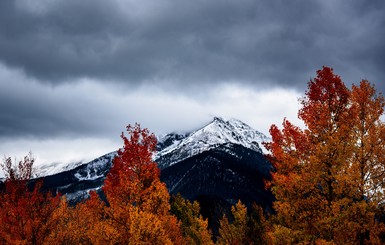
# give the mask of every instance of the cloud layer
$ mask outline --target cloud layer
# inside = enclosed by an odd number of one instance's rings
[[[90,160],[103,154],[117,149],[123,145],[119,136],[121,132],[125,130],[125,126],[137,122],[159,135],[171,132],[185,132],[193,130],[212,120],[213,116],[233,117],[240,119],[266,134],[271,124],[280,124],[284,116],[298,124],[296,113],[298,109],[297,98],[301,95],[293,90],[276,89],[260,91],[256,91],[234,85],[222,85],[207,93],[204,100],[200,97],[189,97],[169,91],[165,91],[154,86],[146,86],[130,91],[117,91],[116,85],[108,86],[85,79],[74,84],[64,84],[53,87],[44,85],[36,81],[31,80],[16,71],[8,70],[0,66],[0,119],[1,123],[0,132],[0,155],[19,156],[25,155],[30,149],[38,157],[39,163],[44,164],[80,160]],[[13,81],[11,85],[3,81]]]
[[[45,162],[92,158],[104,151],[108,152],[120,145],[119,135],[127,124],[137,122],[157,133],[190,130],[208,121],[215,115],[238,118],[266,134],[271,123],[280,123],[285,116],[296,123],[297,99],[304,93],[307,83],[323,65],[332,66],[348,85],[367,79],[374,83],[379,91],[385,92],[385,2],[381,0],[317,0],[313,1],[213,0],[150,0],[146,1],[130,0],[16,0],[0,2],[0,154],[13,155],[32,150]],[[57,146],[43,151],[49,144]]]
[[[385,28],[384,1],[345,0],[336,2],[331,0],[305,1],[261,1],[249,0],[231,1],[213,0],[209,1],[167,0],[133,1],[74,0],[40,1],[19,0],[15,1],[0,1],[0,60],[9,66],[22,69],[29,75],[46,82],[54,84],[73,81],[74,78],[84,77],[125,83],[131,86],[144,83],[156,83],[161,86],[182,88],[187,84],[193,87],[208,83],[237,82],[260,86],[275,85],[304,88],[305,81],[324,65],[332,66],[350,82],[366,78],[375,82],[384,78],[385,70]]]

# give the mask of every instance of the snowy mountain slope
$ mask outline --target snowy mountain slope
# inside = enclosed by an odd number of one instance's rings
[[[216,116],[213,121],[200,129],[188,134],[170,134],[159,138],[159,145],[164,147],[163,148],[159,147],[159,151],[156,155],[154,160],[158,162],[161,169],[165,168],[185,159],[201,153],[215,148],[221,145],[230,143],[242,146],[260,153],[264,153],[268,151],[263,147],[262,142],[267,142],[271,139],[239,120],[235,119],[226,120]]]
[[[79,166],[85,163],[81,161],[77,162],[67,163],[54,163],[42,165],[35,168],[35,172],[36,176],[41,177],[51,175],[69,170],[74,169]]]
[[[171,194],[175,194],[179,193],[185,198],[192,200],[198,200],[203,196],[222,200],[224,203],[235,204],[240,198],[244,204],[251,204],[255,202],[268,210],[273,198],[271,193],[264,188],[264,180],[270,179],[271,164],[260,153],[237,144],[228,143],[204,152],[176,163],[162,170],[161,175],[161,179],[167,186]]]
[[[112,166],[112,162],[115,157],[117,154],[117,152],[111,152],[90,162],[83,167],[84,168],[80,168],[75,172],[74,176],[80,181],[85,180],[93,180],[103,178],[106,176],[109,171],[110,167]]]
[[[89,162],[73,162],[68,164],[62,163],[54,163],[42,165],[35,167],[34,171],[34,175],[37,177],[43,177],[57,174],[58,173],[69,171],[77,168],[82,165],[87,166],[88,171],[90,179],[91,178],[96,178],[95,173],[96,175],[96,169],[104,168],[102,166],[106,164],[114,158],[117,153],[116,151],[104,155],[93,160]],[[79,178],[84,178],[84,176],[80,175],[79,174]]]
[[[271,163],[267,161],[263,155],[266,151],[260,143],[270,141],[270,139],[239,120],[234,119],[228,120],[220,118],[214,118],[214,120],[200,129],[188,134],[171,134],[160,138],[159,152],[156,157],[156,161],[161,169],[161,179],[166,185],[170,193],[174,195],[180,193],[183,197],[193,201],[197,200],[200,204],[202,215],[209,219],[209,226],[216,230],[219,226],[219,220],[223,217],[223,213],[230,213],[231,207],[239,200],[249,207],[254,203],[260,206],[267,212],[271,212],[274,197],[270,191],[265,189],[265,180],[270,180],[272,167]]]
[[[270,141],[271,139],[239,120],[235,119],[226,120],[216,116],[213,121],[198,130],[184,134],[179,134],[173,133],[161,136],[158,137],[157,153],[154,157],[154,161],[161,160],[160,168],[164,168],[177,162],[209,150],[224,144],[231,143],[241,145],[245,147],[265,154],[267,151],[261,143]],[[59,163],[55,163],[39,166],[35,170],[35,172],[38,177],[42,177],[56,174],[74,169],[82,165],[89,165],[93,166],[95,161],[98,162],[98,158],[88,163],[82,162],[74,162],[69,164]],[[116,155],[116,152],[111,153]]]
[[[88,197],[90,191],[95,190],[101,190],[104,180],[112,165],[112,162],[117,153],[118,152],[111,152],[100,157],[86,164],[81,165],[73,169],[62,172],[44,177],[44,189],[50,190],[54,192],[58,192],[66,196],[68,201],[73,202],[77,202],[82,200]]]
[[[263,179],[269,179],[272,165],[264,159],[263,154],[265,150],[261,143],[271,139],[242,122],[236,119],[226,120],[217,116],[214,120],[198,130],[185,134],[168,134],[158,138],[157,152],[154,156],[154,161],[156,161],[161,169],[162,178],[168,187],[171,193],[182,192],[186,197],[197,198],[203,196],[213,196],[217,193],[216,199],[226,200],[251,198],[261,203],[263,198],[268,195],[262,187]],[[69,165],[65,167],[58,165],[52,165],[40,171],[45,174],[44,185],[46,189],[66,195],[69,201],[76,202],[88,197],[90,190],[101,190],[104,180],[112,165],[113,159],[118,152],[112,152],[87,163]],[[53,170],[55,174],[50,174]]]
[[[80,161],[78,162],[65,163],[63,162],[57,162],[35,166],[34,165],[33,172],[33,177],[36,178],[52,175],[74,169],[81,165],[85,164],[86,163]],[[4,173],[0,168],[0,181],[4,181]]]

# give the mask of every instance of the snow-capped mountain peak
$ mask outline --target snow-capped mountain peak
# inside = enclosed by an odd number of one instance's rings
[[[261,154],[265,150],[260,142],[271,141],[266,136],[241,121],[234,119],[227,120],[216,116],[211,122],[199,129],[187,134],[178,134],[174,133],[158,137],[158,153],[154,154],[154,159],[162,171],[162,179],[167,185],[170,191],[174,194],[179,192],[191,198],[203,195],[219,195],[225,200],[237,200],[246,195],[253,195],[254,191],[263,186],[262,179],[270,176],[272,166]],[[117,152],[112,152],[82,165],[77,164],[71,165],[54,175],[48,175],[50,171],[57,171],[60,166],[53,164],[45,168],[40,172],[47,174],[44,179],[45,185],[55,191],[66,195],[68,200],[74,203],[89,197],[90,190],[100,190],[104,180],[112,165]],[[260,193],[264,197],[267,191],[261,190],[254,198],[258,201]],[[199,187],[194,190],[193,186]]]
[[[167,161],[169,165],[173,165],[174,161],[184,159],[212,149],[221,145],[229,144],[230,143],[240,145],[260,153],[266,152],[266,149],[262,146],[262,142],[270,141],[270,139],[263,134],[252,128],[248,125],[239,120],[235,119],[226,120],[226,119],[219,117],[215,117],[209,124],[189,134],[182,135],[180,134],[170,134],[159,138],[159,144],[164,146],[156,155],[155,160],[168,155],[173,157]]]
[[[215,117],[212,121],[201,128],[190,133],[180,134],[175,133],[159,136],[158,139],[157,152],[154,156],[154,160],[158,162],[159,166],[162,168],[173,165],[175,163],[206,151],[208,151],[222,145],[231,144],[236,144],[260,153],[266,153],[267,151],[261,143],[271,141],[268,137],[241,121],[236,119],[231,119],[227,120],[220,117]],[[74,169],[84,164],[95,166],[96,162],[99,166],[102,161],[104,165],[111,161],[117,152],[113,152],[88,163],[79,162],[71,164],[55,164],[41,166],[37,170],[39,177],[46,176]],[[88,178],[89,176],[78,175],[79,178]]]

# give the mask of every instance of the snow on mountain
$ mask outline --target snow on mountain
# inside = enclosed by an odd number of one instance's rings
[[[36,166],[34,166],[33,171],[33,177],[36,178],[52,175],[62,172],[74,169],[79,166],[86,163],[80,161],[80,162],[65,163],[61,162],[57,162],[49,164],[45,164]],[[0,168],[0,182],[4,180],[4,173]]]
[[[264,190],[262,179],[268,178],[271,170],[271,164],[266,161],[262,155],[266,150],[261,143],[271,141],[268,137],[242,122],[235,119],[227,120],[216,116],[212,121],[203,127],[190,133],[182,134],[173,133],[158,137],[157,152],[152,159],[157,162],[162,171],[162,179],[173,194],[179,192],[187,197],[192,198],[214,195],[228,201],[248,197],[250,202],[268,200],[269,193]],[[111,167],[117,152],[112,152],[87,163],[74,163],[69,165],[53,164],[37,170],[40,176],[45,176],[44,181],[47,188],[65,195],[70,202],[75,203],[88,197],[91,190],[100,190],[105,178]]]
[[[78,170],[76,172],[74,176],[80,181],[85,180],[94,180],[102,178],[104,178],[108,172],[112,164],[113,159],[114,159],[117,154],[117,152],[116,151],[107,154],[92,161],[88,163],[85,167]]]
[[[54,163],[41,165],[35,168],[35,175],[38,177],[46,176],[51,175],[62,172],[70,170],[75,168],[85,163],[83,162],[79,161],[81,162],[64,163]]]
[[[37,166],[34,170],[34,176],[39,177],[43,177],[57,174],[63,172],[72,170],[82,165],[86,166],[86,172],[83,171],[82,174],[77,174],[76,176],[79,180],[88,178],[91,179],[93,178],[96,179],[100,177],[96,170],[105,168],[108,163],[112,162],[112,160],[117,154],[117,152],[112,152],[97,158],[89,162],[75,162],[67,164],[63,163],[55,163]],[[86,174],[86,176],[83,175]]]
[[[262,144],[262,142],[269,142],[270,138],[239,120],[235,119],[226,120],[220,117],[215,117],[212,122],[197,130],[190,133],[182,134],[172,133],[158,137],[158,144],[157,148],[158,152],[154,156],[154,161],[158,161],[161,168],[167,167],[172,165],[187,158],[229,143],[240,145],[260,153],[266,153],[267,151]],[[102,165],[106,165],[108,161],[112,161],[117,152],[113,152],[87,163],[81,162],[76,162],[68,164],[56,163],[40,166],[36,170],[37,176],[42,177],[74,169],[82,165],[87,165],[87,170],[76,176],[77,178],[82,179],[98,178],[101,173],[93,169],[103,169]]]
[[[260,153],[266,153],[267,151],[261,143],[270,141],[271,139],[239,120],[235,119],[226,120],[219,117],[215,117],[214,120],[202,128],[191,133],[183,135],[181,134],[170,134],[159,138],[159,145],[164,147],[155,155],[155,160],[161,159],[163,164],[159,164],[161,168],[173,165],[174,163],[225,144],[231,143],[244,146],[245,147]]]

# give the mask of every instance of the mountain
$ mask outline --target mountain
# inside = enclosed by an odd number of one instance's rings
[[[76,167],[76,168],[68,170],[58,173],[44,177],[44,182],[43,189],[48,190],[66,195],[67,199],[70,203],[76,203],[84,199],[89,197],[89,192],[93,190],[100,191],[103,184],[104,180],[112,165],[112,161],[117,154],[117,152],[111,152],[100,157],[90,162]]]
[[[273,199],[272,193],[264,189],[264,180],[270,180],[271,165],[262,154],[268,151],[260,143],[270,141],[270,139],[241,121],[235,119],[227,120],[217,117],[210,123],[200,129],[188,134],[170,134],[159,138],[158,151],[156,160],[161,169],[161,178],[166,184],[171,194],[179,193],[185,198],[199,201],[202,213],[205,218],[209,217],[209,225],[216,232],[224,213],[229,213],[232,206],[240,199],[245,204],[250,207],[254,202],[263,207],[266,212],[271,212]]]
[[[200,129],[188,134],[178,134],[172,133],[158,138],[158,152],[155,157],[155,160],[161,169],[164,169],[193,156],[212,150],[227,144],[239,145],[243,147],[259,153],[261,154],[267,151],[261,143],[270,141],[270,139],[263,134],[255,130],[248,125],[239,120],[234,119],[226,120],[216,116],[213,121]]]
[[[161,170],[161,178],[166,184],[171,194],[181,193],[183,197],[193,200],[199,200],[208,216],[216,216],[212,214],[225,206],[229,207],[239,199],[248,204],[255,202],[267,209],[271,209],[272,195],[264,189],[263,180],[270,178],[271,165],[262,155],[266,151],[261,143],[270,139],[241,121],[234,119],[226,120],[216,116],[212,121],[203,127],[190,133],[181,134],[173,133],[158,137],[157,153],[154,155],[154,159],[158,164]],[[112,165],[112,161],[117,153],[111,152],[95,160],[58,173],[44,177],[44,188],[65,194],[70,202],[77,202],[87,197],[91,190],[100,190],[106,175]]]
[[[263,157],[263,153],[267,151],[261,143],[271,140],[263,134],[255,130],[248,125],[238,120],[234,119],[226,120],[216,116],[212,122],[197,130],[189,134],[169,134],[159,138],[158,150],[155,159],[162,171],[161,178],[167,185],[171,194],[181,193],[185,198],[196,200],[203,196],[208,196],[225,200],[230,203],[234,203],[239,199],[249,203],[255,201],[267,207],[267,203],[263,203],[265,199],[271,199],[258,194],[269,195],[263,191],[263,179],[270,179],[271,164]]]
[[[75,168],[79,166],[84,164],[84,162],[80,161],[76,162],[66,163],[60,162],[56,162],[49,164],[42,165],[35,169],[35,173],[36,175],[41,177],[46,176],[53,175],[58,173],[67,171]]]

